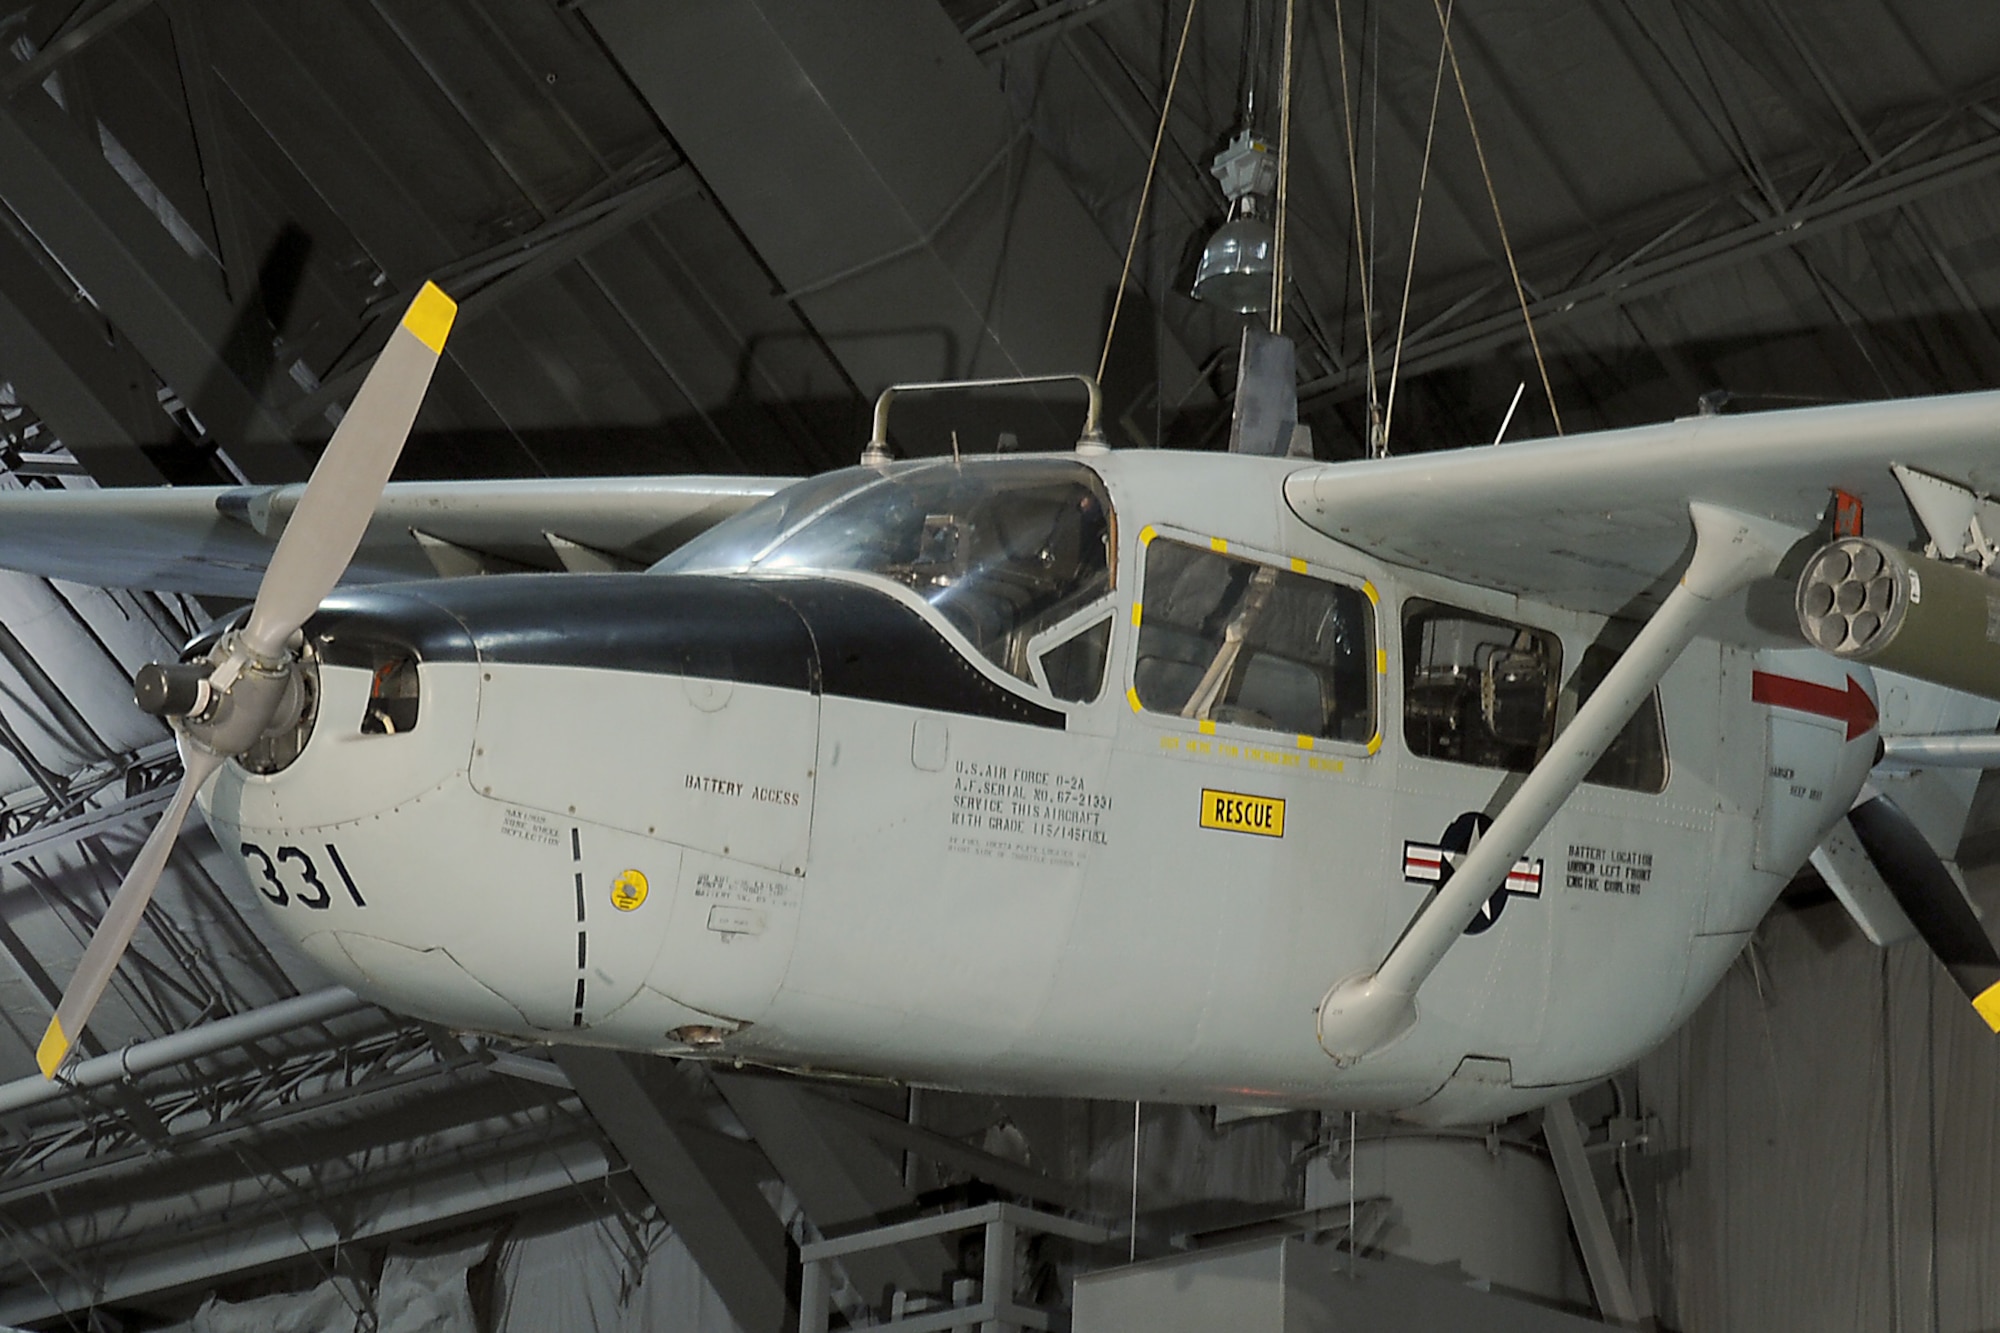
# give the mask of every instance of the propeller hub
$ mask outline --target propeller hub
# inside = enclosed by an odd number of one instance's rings
[[[204,683],[213,697],[204,711],[181,718],[181,729],[192,740],[222,757],[240,757],[274,728],[296,717],[304,701],[296,658],[270,662],[248,657],[230,636],[220,648],[225,662],[231,652],[244,655],[233,671],[222,669],[224,662],[209,664],[210,672]],[[226,678],[226,684],[217,685],[218,678]]]

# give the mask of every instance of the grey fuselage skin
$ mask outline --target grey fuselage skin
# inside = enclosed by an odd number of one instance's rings
[[[1860,789],[1876,746],[1832,720],[1752,702],[1753,672],[1874,693],[1872,677],[1811,650],[1696,639],[1658,693],[1669,764],[1663,792],[1583,783],[1533,845],[1518,891],[1503,893],[1421,988],[1416,1026],[1389,1047],[1343,1068],[1315,1040],[1315,1008],[1332,983],[1377,965],[1434,887],[1410,872],[1458,820],[1500,810],[1520,773],[1415,754],[1405,738],[1405,607],[1439,604],[1556,635],[1567,676],[1608,622],[1381,562],[1315,532],[1286,506],[1289,460],[1134,453],[1088,459],[1113,503],[1109,642],[1102,689],[1078,703],[996,667],[914,592],[866,574],[836,571],[515,576],[338,593],[306,628],[317,654],[318,718],[297,761],[264,777],[231,763],[204,796],[205,816],[286,933],[335,977],[385,1006],[467,1030],[1013,1093],[1394,1111],[1437,1123],[1494,1119],[1620,1070],[1682,1023],[1732,962],[1778,891]],[[1366,592],[1376,661],[1371,738],[1329,739],[1142,708],[1133,678],[1151,541],[1215,549]],[[364,729],[384,652],[416,661],[420,706],[413,726]]]

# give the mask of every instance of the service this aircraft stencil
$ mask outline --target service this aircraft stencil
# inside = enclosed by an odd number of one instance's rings
[[[254,605],[139,681],[140,704],[173,721],[187,775],[71,979],[40,1056],[58,1074],[132,933],[185,813],[195,802],[281,930],[331,975],[384,1006],[465,1030],[1010,1092],[1402,1111],[1433,1122],[1498,1118],[1622,1069],[1691,1014],[1808,857],[1879,943],[1921,932],[1989,1023],[2000,1024],[2000,965],[1949,863],[1979,765],[1994,762],[2000,585],[1993,584],[2000,394],[1689,420],[1608,434],[1365,462],[1105,449],[1093,410],[1074,453],[888,462],[885,395],[865,465],[801,481],[671,479],[388,485],[454,309],[434,288],[418,297],[304,489],[21,492],[0,497],[0,563],[64,577],[255,597]],[[571,572],[411,580],[412,560],[468,570],[537,547]]]

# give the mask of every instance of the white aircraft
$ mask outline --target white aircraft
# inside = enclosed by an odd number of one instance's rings
[[[451,302],[426,289],[303,489],[25,492],[0,497],[0,564],[75,579],[256,597],[172,664],[141,673],[141,705],[173,720],[187,773],[70,982],[40,1055],[56,1077],[132,933],[178,827],[195,801],[281,929],[334,977],[387,1007],[467,1030],[992,1091],[1398,1111],[1432,1122],[1494,1119],[1547,1101],[1627,1066],[1691,1014],[1809,855],[1878,941],[1920,929],[1991,1024],[2000,1024],[2000,963],[1946,862],[1977,772],[1929,765],[1992,763],[1996,703],[1940,686],[1992,688],[1990,619],[1925,611],[1986,597],[2000,393],[1691,421],[1592,436],[1366,462],[1105,449],[1092,418],[1075,453],[887,462],[884,395],[867,464],[789,485],[747,478],[385,485],[451,323]],[[575,572],[406,581],[415,573],[539,549]],[[1876,675],[1857,653],[1940,682]]]

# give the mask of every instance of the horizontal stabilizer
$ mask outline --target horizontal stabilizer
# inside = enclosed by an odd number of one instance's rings
[[[1983,732],[1979,733],[1884,737],[1883,763],[1914,768],[1956,768],[1985,769],[2000,768],[2000,734]]]
[[[2000,505],[1953,481],[1897,463],[1892,469],[1938,558],[1949,560],[1965,557],[1984,560],[1994,538],[2000,537]]]
[[[1842,819],[1811,854],[1811,864],[1865,935],[1874,945],[1885,948],[1912,938],[1917,931],[1867,854],[1847,818]]]

